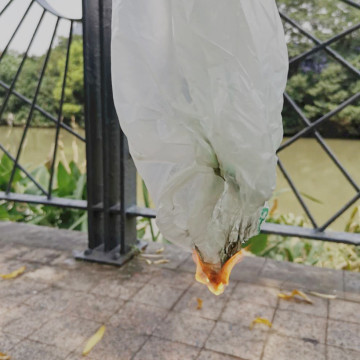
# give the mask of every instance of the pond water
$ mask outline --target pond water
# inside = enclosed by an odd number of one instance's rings
[[[355,195],[355,191],[325,153],[315,139],[300,139],[292,145],[281,152],[279,156],[295,184],[302,193],[314,198],[320,202],[304,198],[319,225],[325,221]],[[23,152],[20,159],[20,163],[30,170],[47,160],[52,151],[55,135],[55,129],[38,129],[29,129]],[[327,143],[356,182],[360,185],[360,140],[348,140],[328,139]],[[289,185],[279,171],[275,195],[278,200],[278,212],[283,213],[293,213],[301,216],[304,212],[295,197],[289,189]],[[60,135],[63,151],[63,155],[57,157],[65,156],[69,162],[74,156],[78,158],[78,163],[85,168],[85,145],[79,140],[65,131],[61,130]],[[22,134],[22,128],[0,127],[0,141],[10,152],[14,157]],[[350,209],[344,215],[331,225],[331,229],[338,230],[343,230],[350,215]],[[79,135],[84,136],[84,130],[78,130]],[[353,209],[355,205],[360,205],[360,200],[350,208]]]

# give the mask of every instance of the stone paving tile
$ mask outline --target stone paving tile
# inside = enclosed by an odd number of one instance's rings
[[[17,270],[23,266],[27,267],[26,268],[25,273],[21,276],[22,278],[25,274],[37,269],[39,266],[39,264],[30,264],[23,261],[20,261],[16,259],[11,259],[9,260],[5,260],[4,262],[0,262],[0,273],[2,274],[6,274],[11,272]],[[6,281],[2,281],[4,279],[1,279],[2,283]]]
[[[151,337],[137,354],[134,358],[134,360],[185,360],[195,360],[199,352],[199,348],[183,344],[162,339],[154,337]]]
[[[159,275],[163,269],[156,265],[148,265],[145,261],[138,257],[135,257],[123,267],[121,269],[121,275],[125,278],[132,281],[146,284],[150,282],[154,276]]]
[[[360,358],[360,352],[329,346],[327,348],[327,360],[359,360]]]
[[[360,302],[360,273],[357,273],[348,271],[344,271],[344,289],[345,293],[344,295],[346,299],[354,301]]]
[[[67,310],[71,303],[77,296],[78,292],[75,292],[59,288],[52,287],[47,289],[42,292],[35,295],[25,300],[25,304],[29,306],[31,309],[39,311],[54,311],[58,313],[63,312]]]
[[[22,342],[14,347],[7,355],[10,355],[12,360],[63,360],[69,353],[69,351],[65,349],[61,349],[54,346],[44,344],[26,339]]]
[[[135,332],[142,334],[151,335],[157,326],[165,317],[168,313],[168,311],[164,309],[154,306],[146,304],[137,303],[132,301],[128,301],[125,305],[121,306],[120,310],[111,317],[108,323],[114,327],[120,327],[124,329],[132,330]]]
[[[260,305],[270,306],[275,307],[277,303],[279,290],[275,288],[268,287],[240,282],[235,288],[233,293],[232,298],[240,301],[238,302],[251,302]]]
[[[307,294],[307,295],[313,302],[313,304],[306,303],[305,301],[300,298],[294,298],[289,300],[279,299],[278,308],[282,310],[286,310],[299,312],[303,313],[310,314],[322,317],[327,317],[327,304],[328,300]],[[291,293],[288,291],[282,290],[281,293]]]
[[[4,333],[0,333],[0,352],[4,353],[8,353],[12,348],[20,342],[21,338],[19,338],[11,334]]]
[[[221,320],[246,327],[250,326],[253,320],[258,317],[265,318],[271,322],[275,311],[275,308],[267,306],[256,304],[258,303],[245,302],[238,300],[234,299],[229,301],[226,306],[224,311],[221,316]],[[256,324],[256,328],[264,328],[267,326],[263,324]]]
[[[329,317],[333,319],[344,321],[355,322],[360,323],[360,303],[351,302],[335,299],[330,301],[329,306]]]
[[[54,283],[60,280],[67,275],[67,272],[61,269],[54,267],[47,266],[43,266],[30,272],[26,272],[24,275],[25,278],[31,279],[37,281],[41,281],[49,283]]]
[[[171,312],[158,326],[154,331],[154,335],[163,338],[174,341],[177,341],[186,344],[198,347],[202,347],[214,326],[215,322],[210,320],[185,314]]]
[[[154,274],[154,276],[150,279],[149,283],[155,285],[160,285],[165,287],[168,286],[179,289],[184,290],[188,288],[190,284],[195,283],[194,275],[187,273],[180,272],[172,270],[165,269],[161,269],[161,270],[158,274]]]
[[[17,310],[10,311],[5,322],[2,327],[2,332],[10,333],[18,337],[24,338],[30,335],[48,321],[56,315],[52,312],[35,309],[36,310],[24,305],[15,309]]]
[[[63,252],[57,250],[42,248],[36,248],[32,250],[23,254],[23,255],[18,257],[18,259],[23,261],[38,262],[44,264],[48,264],[64,254]]]
[[[262,269],[259,274],[259,280],[261,283],[263,282],[267,285],[273,284],[275,286],[279,286],[288,279],[292,270],[290,263],[286,262],[275,261],[270,259],[266,259],[266,261]]]
[[[96,287],[99,282],[104,280],[100,276],[96,276],[93,272],[87,272],[83,267],[77,271],[67,271],[66,274],[56,281],[55,285],[62,288],[69,289],[87,292]]]
[[[223,354],[224,353],[213,352],[215,351],[202,350],[197,360],[245,360],[241,358]]]
[[[159,265],[160,268],[174,269],[178,268],[187,258],[189,255],[189,253],[184,251],[184,250],[176,246],[165,246],[165,250],[162,254],[164,258],[169,260],[169,262],[168,263]]]
[[[115,298],[124,300],[128,300],[134,296],[134,294],[138,292],[140,288],[144,286],[144,283],[139,283],[129,280],[125,280],[113,278],[102,277],[102,278],[98,277],[98,284],[90,290],[93,294],[104,295]]]
[[[230,355],[235,356],[249,360],[259,360],[266,337],[268,331],[264,331],[256,329],[250,330],[249,327],[244,327],[224,322],[218,321],[215,327],[205,345],[206,349],[224,353]]]
[[[306,359],[313,360],[325,360],[325,345],[319,343],[315,343],[307,341],[300,339],[291,338],[280,336],[276,334],[271,334],[266,344],[262,360],[302,360]],[[343,360],[339,358],[338,360]]]
[[[8,244],[9,245],[2,246],[0,250],[0,262],[6,261],[6,260],[18,257],[20,257],[24,254],[32,250],[32,248],[24,246],[15,246]]]
[[[54,345],[60,348],[66,349],[70,352],[78,348],[92,335],[96,332],[100,325],[100,324],[93,321],[83,319],[70,315],[61,315],[53,318],[38,330],[29,336],[31,340],[33,340],[50,345]]]
[[[275,314],[275,317],[273,323],[273,329],[280,334],[299,338],[308,339],[312,341],[316,341],[321,343],[325,343],[326,327],[326,318],[317,317],[317,316],[294,312],[293,311],[281,310],[278,309]]]
[[[106,331],[103,338],[93,349],[85,359],[92,360],[130,360],[136,354],[147,339],[147,336],[134,333],[134,332],[122,330],[123,329],[107,327]],[[84,357],[80,355],[81,351],[80,350],[78,359],[84,359]]]
[[[192,286],[189,288],[176,305],[174,309],[177,312],[181,312],[198,316],[214,320],[218,319],[234,287],[234,283],[230,283],[224,293],[220,296],[216,296],[209,292],[209,290],[202,284],[194,282]],[[202,308],[200,309],[197,308],[198,304],[197,298],[202,300]]]
[[[29,295],[36,294],[44,290],[49,287],[49,285],[35,280],[26,278],[25,274],[15,279],[7,280],[0,280],[0,298],[4,297],[13,296]]]
[[[340,321],[332,320],[328,320],[327,339],[327,344],[354,350],[360,352],[360,336],[359,338],[360,330],[360,324],[344,322]]]
[[[154,305],[166,309],[170,309],[175,303],[183,293],[183,290],[167,286],[147,284],[139,291],[133,299],[134,301],[145,304]]]
[[[68,307],[67,311],[72,314],[85,319],[92,320],[99,322],[105,322],[115,313],[122,307],[124,301],[106,296],[103,296],[91,294],[86,294],[77,292],[76,295],[74,294],[73,298]]]
[[[179,265],[178,270],[180,271],[184,271],[189,272],[193,274],[195,274],[196,267],[191,254],[188,254],[187,256],[181,264]]]
[[[291,290],[295,288],[300,289],[307,291],[314,291],[329,294],[342,295],[344,290],[343,273],[341,270],[337,270],[324,268],[318,268],[305,265],[297,264],[291,264],[293,271],[291,271],[288,279],[284,282],[282,286],[287,289]]]
[[[273,284],[274,285],[280,284],[281,287],[288,289],[298,288],[298,289],[315,291],[332,294],[339,294],[343,292],[343,271],[323,268],[315,268],[315,267],[287,262],[282,262],[269,259],[266,259],[266,262],[259,276],[260,278],[259,282],[264,282],[265,285]]]
[[[253,256],[244,256],[241,262],[236,265],[233,269],[231,274],[230,281],[237,280],[235,281],[240,281],[256,283],[258,281],[258,277],[266,261],[266,258],[257,257]]]

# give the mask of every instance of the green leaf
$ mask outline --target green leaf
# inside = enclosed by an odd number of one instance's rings
[[[251,252],[256,255],[260,254],[263,250],[264,251],[267,245],[268,240],[268,236],[265,234],[260,234],[258,235],[253,237],[246,243],[244,245],[246,248],[248,245],[250,252]]]
[[[76,188],[76,184],[75,180],[70,173],[67,172],[64,166],[60,161],[58,166],[57,173],[57,195],[61,197],[68,196],[71,194],[73,194]]]
[[[300,191],[300,194],[306,198],[307,198],[312,201],[320,204],[322,204],[324,203],[320,200],[310,195]]]
[[[81,174],[76,183],[76,187],[74,193],[74,198],[77,199],[83,199],[84,190],[86,185],[86,176],[85,174]]]
[[[75,221],[69,228],[69,230],[73,230],[75,229],[79,226],[85,221],[86,221],[87,217],[87,213],[85,211],[84,214]]]

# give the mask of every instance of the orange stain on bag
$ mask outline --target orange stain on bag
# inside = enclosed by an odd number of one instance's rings
[[[213,294],[218,295],[222,294],[229,282],[229,278],[232,270],[235,265],[243,259],[243,255],[241,250],[230,258],[222,267],[220,263],[216,264],[212,264],[203,262],[196,250],[193,250],[193,259],[196,265],[196,270],[195,279],[200,283],[205,284],[208,288]]]

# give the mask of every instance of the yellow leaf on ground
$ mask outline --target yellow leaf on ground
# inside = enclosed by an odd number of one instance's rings
[[[157,250],[156,249],[156,254],[160,254],[164,252],[165,248],[163,247],[161,248]]]
[[[18,269],[8,274],[0,274],[0,277],[4,279],[12,279],[17,277],[24,273],[26,269],[26,266],[23,266]]]
[[[143,253],[145,254],[140,254],[140,257],[147,258],[159,258],[163,255],[157,254],[147,254]]]
[[[329,294],[325,294],[312,291],[309,293],[312,294],[314,296],[326,299],[335,299],[338,297],[335,295]]]
[[[165,259],[159,259],[161,260],[157,260],[153,262],[155,265],[165,264],[170,262],[169,260]]]
[[[203,300],[201,298],[197,298],[197,310],[201,310],[203,305]]]
[[[105,325],[102,325],[94,335],[90,337],[85,346],[82,355],[85,356],[93,349],[93,348],[103,337],[106,329]]]
[[[12,358],[10,356],[4,353],[1,353],[0,351],[0,360],[9,360]]]
[[[153,264],[152,263],[152,261],[148,259],[145,259],[146,263],[149,265]]]
[[[258,317],[259,318],[255,318],[250,325],[250,329],[254,329],[253,328],[256,323],[264,324],[271,328],[272,327],[272,323],[267,319]]]
[[[310,304],[313,304],[313,301],[303,292],[299,290],[295,289],[290,293],[292,294],[288,294],[280,293],[279,292],[278,297],[285,300],[289,300],[293,299],[296,295],[304,299],[304,301]]]

